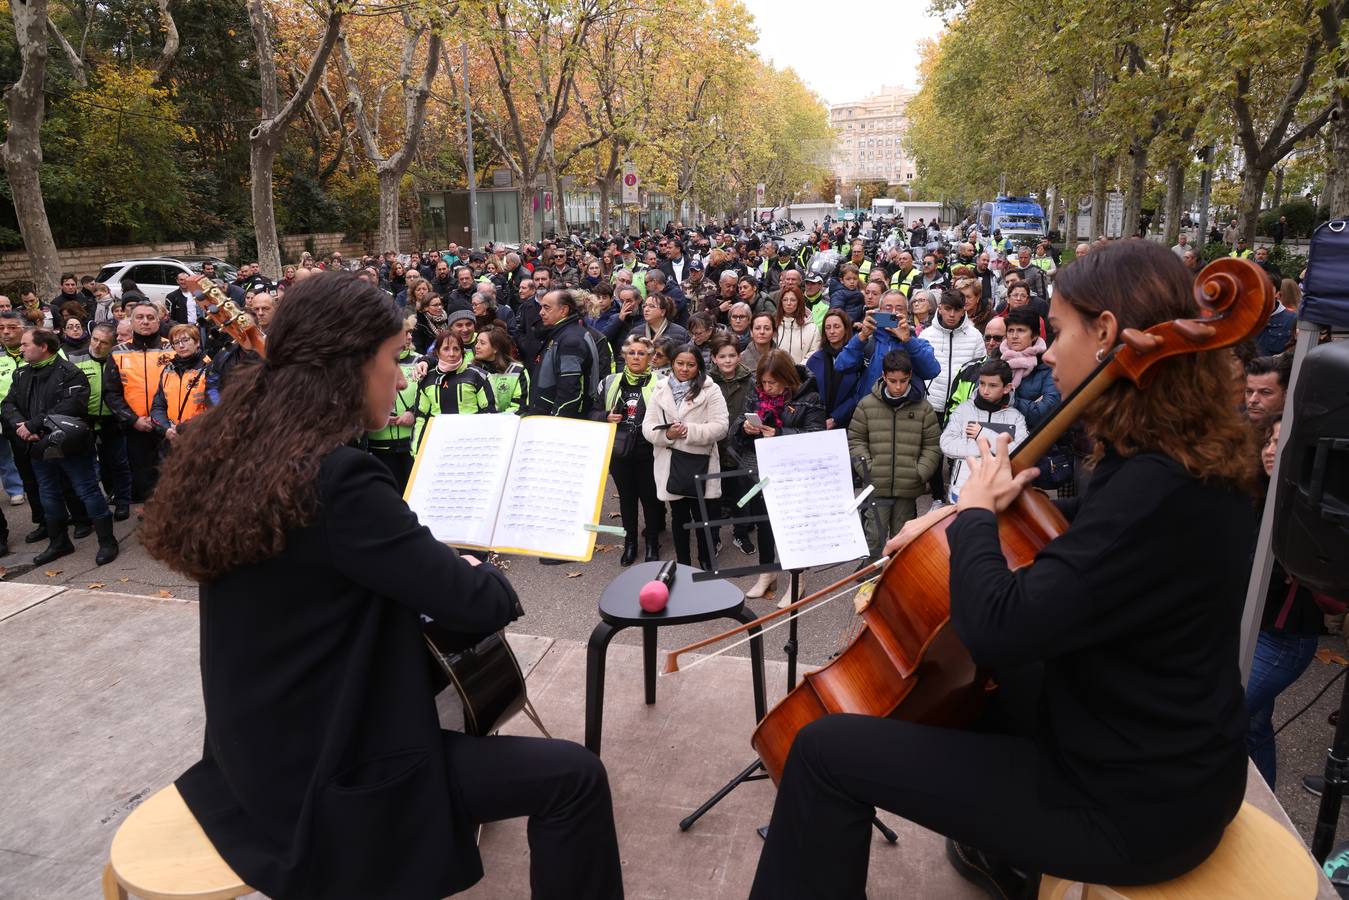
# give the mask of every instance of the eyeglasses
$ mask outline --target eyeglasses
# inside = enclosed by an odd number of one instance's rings
[[[194,345],[197,343],[194,339],[186,337],[182,337],[171,341],[171,346],[181,346]]]
[[[983,339],[985,343],[1000,343],[1004,339],[1003,336],[993,335],[985,335]]]

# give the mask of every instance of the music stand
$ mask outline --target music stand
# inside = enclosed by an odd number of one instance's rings
[[[712,564],[712,570],[696,573],[691,577],[694,582],[784,571],[775,564],[764,564],[724,569],[720,568],[714,548],[713,529],[718,527],[756,524],[770,520],[767,514],[710,519],[706,484],[713,479],[737,478],[745,476],[750,484],[758,484],[757,469],[751,465],[740,469],[696,475],[694,480],[698,503],[699,521],[685,524],[688,530],[702,529]],[[769,778],[761,760],[756,759],[678,824],[680,831],[686,831],[702,816],[744,782],[762,780]],[[798,615],[794,612],[789,618],[789,635],[783,650],[787,660],[787,692],[796,687],[796,667],[798,648]],[[800,600],[800,576],[804,570],[787,570],[788,577],[788,604]],[[890,844],[896,843],[899,837],[878,818],[873,818],[873,823]],[[767,825],[757,829],[762,838],[767,836]],[[874,509],[874,500],[867,506]]]

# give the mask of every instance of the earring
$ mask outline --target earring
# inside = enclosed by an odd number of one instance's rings
[[[1105,353],[1104,348],[1098,348],[1095,355],[1095,360],[1099,363],[1103,361]]]

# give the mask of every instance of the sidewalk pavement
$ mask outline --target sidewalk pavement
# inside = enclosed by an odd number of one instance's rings
[[[113,834],[130,810],[200,757],[203,720],[199,683],[196,603],[45,585],[2,583],[0,592],[0,703],[7,724],[0,736],[0,789],[8,814],[0,820],[0,896],[39,899],[97,896],[100,872]],[[746,658],[723,656],[679,675],[658,679],[656,705],[643,704],[640,647],[615,643],[609,647],[603,754],[613,791],[627,895],[632,898],[739,898],[747,895],[761,844],[755,829],[769,820],[773,786],[763,781],[742,785],[687,832],[679,832],[677,822],[754,759],[748,741],[754,723],[749,668]],[[874,838],[868,892],[877,897],[982,897],[946,865],[941,838],[887,814],[881,816],[901,835],[898,846]],[[512,643],[527,673],[531,697],[553,736],[581,741],[584,721],[585,646],[581,641],[513,635]],[[527,847],[522,819],[486,825],[481,842],[487,876],[465,896],[482,899],[528,897]],[[1291,827],[1253,769],[1248,799]],[[782,696],[784,663],[768,663],[770,699]],[[517,717],[504,730],[510,733],[536,733],[525,717]],[[1324,880],[1320,897],[1336,896]],[[675,643],[662,634],[664,650]]]

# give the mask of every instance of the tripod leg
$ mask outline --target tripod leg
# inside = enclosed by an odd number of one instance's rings
[[[873,819],[873,825],[889,843],[894,844],[898,842],[898,837],[896,833],[885,824],[877,817]]]
[[[724,798],[741,783],[748,780],[758,780],[755,776],[756,771],[762,768],[762,762],[758,759],[736,776],[687,817],[680,821],[679,825],[680,831],[686,831],[703,815]]]

